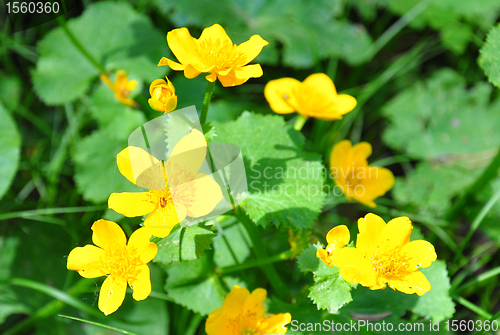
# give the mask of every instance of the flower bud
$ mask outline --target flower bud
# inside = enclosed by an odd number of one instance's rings
[[[151,84],[149,90],[151,97],[148,102],[152,109],[158,111],[166,113],[173,111],[177,105],[177,97],[175,94],[175,89],[172,83],[166,77],[167,81],[160,79],[154,80]]]

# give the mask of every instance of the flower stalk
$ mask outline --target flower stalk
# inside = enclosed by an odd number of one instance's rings
[[[212,82],[208,81],[207,88],[205,93],[202,107],[200,117],[200,124],[203,126],[206,122],[209,107],[212,95],[215,82]]]

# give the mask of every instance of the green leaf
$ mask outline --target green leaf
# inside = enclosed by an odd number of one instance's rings
[[[7,112],[0,102],[0,199],[5,195],[11,184],[17,171],[20,157],[21,138],[20,136],[15,122],[11,116]]]
[[[494,84],[495,86],[500,87],[500,25],[498,25],[491,29],[487,36],[486,41],[480,51],[479,63],[483,69],[488,78],[490,82]]]
[[[434,166],[425,162],[422,162],[404,178],[397,177],[392,192],[394,198],[399,204],[408,205],[415,209],[418,213],[428,213],[436,216],[440,216],[446,213],[451,207],[453,198],[463,192],[463,190],[475,180],[479,174],[480,170],[476,169],[472,171],[459,166],[437,165]]]
[[[437,260],[428,268],[422,269],[420,270],[428,279],[431,285],[431,290],[422,296],[418,298],[416,305],[412,309],[413,312],[427,318],[431,318],[435,322],[451,319],[455,312],[455,304],[449,294],[450,286],[451,288],[445,261],[441,260]]]
[[[173,298],[175,302],[187,308],[204,316],[221,307],[224,300],[228,292],[225,289],[222,283],[223,279],[228,288],[232,288],[233,285],[246,286],[239,281],[233,278],[227,276],[220,278],[213,272],[214,268],[206,255],[201,258],[192,262],[174,263],[166,268],[168,274],[165,289],[168,295]]]
[[[382,290],[371,290],[366,287],[359,286],[352,293],[353,302],[351,303],[341,310],[341,314],[348,315],[357,314],[370,315],[379,314],[392,315],[397,318],[402,317],[406,312],[408,310],[415,306],[418,299],[418,295],[408,295],[404,293],[387,288]]]
[[[313,272],[314,276],[314,285],[309,288],[310,292],[309,296],[319,309],[323,309],[327,310],[331,313],[335,313],[344,305],[352,301],[350,291],[355,285],[346,282],[341,276],[337,267],[331,267],[327,265],[316,256],[317,250],[323,247],[319,242],[308,247],[302,254],[298,256],[298,266],[302,272]]]
[[[276,227],[282,224],[299,229],[307,228],[316,218],[321,209],[325,195],[323,191],[323,166],[319,155],[303,152],[304,137],[285,123],[281,116],[273,115],[261,115],[248,112],[244,112],[236,121],[224,123],[213,122],[217,130],[217,136],[213,142],[230,143],[238,145],[244,157],[249,193],[245,201],[247,212],[252,220],[263,227],[272,222]]]
[[[500,126],[500,120],[497,116],[500,100],[496,100],[493,104],[489,104],[492,87],[485,83],[480,83],[470,90],[466,90],[464,77],[449,69],[437,71],[432,78],[424,82],[419,82],[400,93],[384,107],[384,113],[392,122],[383,135],[383,139],[387,144],[395,149],[406,152],[411,158],[432,160],[443,163],[465,162],[470,161],[471,157],[459,154],[466,154],[479,152],[498,147],[500,143],[500,134],[497,130]]]
[[[96,203],[101,203],[106,202],[110,194],[114,192],[141,191],[138,187],[133,184],[120,174],[116,164],[116,155],[127,146],[127,139],[122,139],[110,138],[107,131],[103,130],[98,130],[77,142],[72,153],[72,158],[75,164],[75,173],[74,177],[78,191],[83,194],[83,199]],[[120,129],[125,134],[129,134],[133,129]]]
[[[205,250],[209,249],[215,234],[209,230],[202,228],[197,225],[179,228],[173,231],[166,237],[161,240],[157,243],[158,247],[158,252],[153,261],[156,262],[160,262],[166,265],[176,262],[191,261],[200,258]]]
[[[132,130],[143,124],[146,120],[142,112],[122,104],[114,97],[114,93],[105,84],[100,84],[96,90],[93,93],[90,100],[89,106],[92,116],[97,120],[100,130],[106,132],[110,138],[121,140],[128,139],[129,136]]]
[[[239,263],[243,263],[251,254],[250,248],[251,242],[246,231],[240,222],[225,229],[218,235],[214,238],[214,260],[217,266],[220,267],[235,265],[236,263],[226,243],[223,238],[223,234],[225,236]]]
[[[21,82],[19,78],[15,76],[7,76],[0,72],[0,102],[9,110],[14,110],[18,107],[21,94]]]
[[[333,266],[329,272],[314,276],[315,284],[311,287],[309,296],[313,301],[317,305],[318,309],[326,309],[331,313],[335,313],[343,306],[353,300],[350,292],[353,286],[353,284],[348,283],[340,276],[339,269]]]
[[[157,61],[168,52],[164,34],[159,32],[151,23],[147,16],[137,13],[128,3],[100,2],[89,6],[82,16],[71,20],[67,24],[69,29],[88,53],[108,71],[116,72],[121,69],[125,70],[128,74],[150,82],[163,74],[166,69],[157,67]],[[73,101],[87,91],[92,81],[98,76],[100,71],[93,65],[71,41],[61,27],[55,29],[45,36],[38,46],[39,57],[36,68],[32,75],[35,91],[48,105],[61,104]]]
[[[323,247],[319,241],[315,245],[310,244],[308,248],[303,251],[297,258],[298,262],[298,266],[301,271],[305,273],[309,272],[313,272],[317,271],[322,262],[316,255],[317,250],[323,248]]]

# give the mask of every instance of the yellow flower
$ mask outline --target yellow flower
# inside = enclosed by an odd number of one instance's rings
[[[67,260],[67,269],[78,271],[81,276],[87,278],[93,278],[107,276],[101,287],[98,304],[99,309],[106,315],[113,313],[120,307],[125,297],[127,282],[133,290],[133,298],[138,301],[146,299],[151,292],[150,272],[147,263],[151,261],[157,253],[158,249],[156,243],[150,242],[151,234],[146,228],[140,228],[133,233],[127,243],[125,234],[117,223],[100,219],[92,225],[93,234],[92,239],[95,245],[89,245],[74,248],[70,253]]]
[[[359,143],[353,146],[349,140],[343,140],[334,146],[330,155],[330,167],[333,178],[337,186],[341,188],[348,200],[355,199],[361,203],[371,207],[376,207],[374,199],[385,194],[394,184],[394,176],[390,170],[382,167],[369,166],[366,158],[372,154],[372,146],[366,142]]]
[[[151,84],[149,90],[151,97],[148,102],[152,109],[161,112],[168,113],[172,111],[176,108],[177,104],[177,97],[175,94],[175,89],[173,85],[167,77],[167,81],[160,79],[154,80]]]
[[[340,275],[348,282],[358,283],[373,290],[384,289],[387,284],[393,289],[408,294],[415,293],[420,296],[432,289],[425,275],[419,269],[428,267],[438,258],[432,244],[423,240],[410,241],[410,237],[413,227],[408,217],[400,217],[393,219],[386,224],[383,219],[376,215],[370,213],[358,220],[359,233],[357,236],[356,247],[348,247],[340,248],[331,255],[330,264],[332,263],[340,269]],[[341,239],[337,243],[341,246],[345,241],[344,234],[338,234]],[[348,234],[347,228],[341,228]],[[347,235],[347,241],[351,237]]]
[[[276,334],[286,334],[287,329],[285,325],[291,322],[291,317],[290,313],[284,313],[275,315],[271,314],[264,316],[265,310],[263,303],[266,299],[267,293],[266,289],[258,288],[251,293],[247,290],[238,286],[234,286],[223,303],[222,308],[217,309],[209,315],[205,328],[207,335],[253,335]]]
[[[120,152],[117,156],[117,163],[120,173],[137,186],[148,188],[148,192],[135,193],[131,192],[119,193],[112,193],[108,200],[108,207],[128,217],[134,217],[149,214],[144,221],[144,226],[150,230],[154,236],[162,238],[166,237],[175,225],[183,220],[188,216],[195,218],[201,217],[210,213],[222,199],[222,192],[220,186],[208,174],[198,173],[205,159],[207,149],[207,145],[204,135],[194,128],[190,133],[179,141],[174,148],[165,165],[160,161],[142,149],[137,147],[130,146]]]
[[[326,264],[333,267],[334,266],[333,259],[333,255],[340,250],[346,246],[349,242],[350,238],[350,234],[348,229],[345,225],[341,225],[331,229],[327,234],[326,239],[328,244],[325,249],[318,249],[316,256],[322,260]]]
[[[109,86],[109,88],[115,92],[115,96],[119,101],[120,103],[134,107],[137,103],[135,101],[128,98],[131,92],[137,85],[137,81],[135,80],[128,81],[127,73],[123,70],[117,71],[115,83],[112,83],[107,75],[103,74],[100,75],[101,80]]]
[[[264,94],[273,111],[280,114],[287,114],[297,112],[306,117],[311,117],[324,120],[332,120],[341,119],[343,115],[353,110],[357,103],[355,98],[346,94],[337,94],[335,87],[331,79],[326,74],[320,73],[309,75],[302,83],[292,78],[283,78],[275,80],[271,80],[265,87]]]
[[[205,77],[208,81],[213,82],[218,78],[224,87],[240,85],[244,83],[250,78],[254,78],[261,77],[263,73],[260,64],[246,65],[255,58],[268,43],[258,35],[253,35],[248,41],[238,45],[234,45],[222,27],[215,23],[214,25],[208,28],[204,29],[199,39],[196,39],[191,36],[187,28],[181,28],[170,31],[167,35],[167,40],[169,47],[180,63],[175,62],[164,57],[160,61],[158,66],[162,66],[167,65],[174,70],[179,71],[183,70],[185,77],[191,79],[196,77],[201,73],[211,73]]]

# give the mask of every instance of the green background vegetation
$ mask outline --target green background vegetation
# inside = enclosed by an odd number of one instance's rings
[[[442,322],[440,334],[445,332],[444,320],[493,320],[499,317],[500,180],[498,176],[500,136],[500,27],[494,27],[500,14],[500,0],[274,0],[158,1],[82,1],[67,16],[13,34],[6,23],[0,33],[0,291],[0,334],[114,334],[112,330],[58,317],[58,313],[90,320],[139,334],[203,334],[206,315],[220,306],[232,285],[268,289],[268,310],[275,313],[288,312],[299,322],[349,321],[353,314],[391,313],[385,322]],[[169,30],[186,26],[197,39],[203,28],[220,23],[237,45],[257,33],[270,43],[255,60],[263,66],[264,75],[235,88],[224,88],[217,82],[208,116],[216,135],[212,141],[238,144],[249,168],[305,166],[311,169],[327,165],[331,145],[345,138],[373,144],[371,163],[391,169],[397,177],[393,190],[372,209],[331,194],[309,198],[278,196],[265,192],[250,194],[243,211],[222,216],[203,225],[174,230],[167,241],[183,239],[183,251],[161,248],[152,268],[153,294],[144,302],[135,302],[128,293],[122,308],[106,319],[96,306],[101,279],[86,280],[66,268],[66,258],[72,248],[91,243],[90,224],[101,218],[118,221],[129,236],[141,220],[125,218],[107,209],[106,201],[111,192],[132,191],[136,188],[119,174],[115,155],[126,146],[130,131],[159,115],[147,106],[149,83],[167,74],[175,85],[180,108],[195,105],[200,110],[207,81],[201,75],[193,81],[156,64],[163,55],[173,59],[164,37]],[[372,211],[386,219],[408,215],[415,225],[412,239],[424,237],[435,245],[439,260],[424,271],[433,289],[421,298],[386,289],[372,292],[359,286],[356,290],[339,278],[337,269],[327,267],[315,257],[316,250],[324,245],[326,232],[335,225],[346,224],[355,237],[357,219]],[[283,77],[303,78],[322,71],[333,79],[339,92],[355,95],[359,105],[341,121],[308,120],[301,134],[291,129],[297,115],[277,116],[271,111],[262,93],[267,81]],[[102,71],[113,73],[123,69],[140,84],[131,96],[141,104],[138,110],[119,104],[98,77]],[[317,176],[306,179],[290,178],[273,181],[281,185],[333,185],[332,180]],[[297,247],[290,252],[289,231],[294,231]],[[29,16],[15,24],[28,26]],[[297,261],[289,256],[301,253]]]

